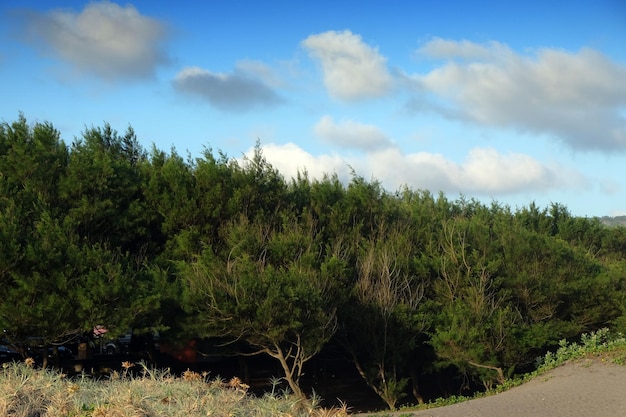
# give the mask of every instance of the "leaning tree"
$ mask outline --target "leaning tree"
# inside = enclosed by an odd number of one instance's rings
[[[186,289],[185,303],[192,313],[196,335],[208,337],[219,337],[233,342],[242,341],[253,349],[251,354],[266,354],[279,362],[290,389],[299,397],[306,397],[299,383],[305,363],[319,352],[336,330],[336,305],[340,302],[336,294],[337,286],[341,279],[344,263],[339,255],[341,251],[322,246],[318,240],[319,232],[312,217],[307,215],[298,217],[286,214],[277,216],[272,223],[260,220],[250,222],[244,215],[224,229],[226,245],[221,252],[207,246],[192,263],[179,263],[179,273]]]

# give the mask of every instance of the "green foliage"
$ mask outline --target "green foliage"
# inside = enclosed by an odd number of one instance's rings
[[[142,192],[145,180],[142,165],[146,163],[145,153],[138,143],[133,130],[130,127],[124,136],[119,136],[108,124],[103,128],[92,128],[85,131],[82,139],[73,144],[65,174],[60,184],[60,194],[64,200],[67,212],[65,221],[70,222],[79,235],[91,243],[106,243],[118,248],[123,252],[129,251],[139,254],[150,244],[153,218]]]
[[[406,223],[399,221],[395,225],[380,226],[376,234],[367,241],[363,241],[358,249],[357,273],[358,277],[350,300],[342,310],[342,328],[340,341],[346,347],[358,371],[368,385],[393,409],[398,401],[404,397],[408,379],[406,371],[411,353],[418,347],[418,340],[427,325],[422,303],[424,291],[428,276],[421,264],[413,258],[413,233]]]
[[[537,372],[541,373],[554,368],[570,360],[579,359],[588,355],[593,355],[602,354],[626,347],[626,339],[622,333],[613,333],[607,328],[602,328],[597,331],[589,333],[583,333],[580,338],[580,342],[569,342],[563,338],[559,343],[558,350],[548,352],[538,362]]]
[[[122,139],[109,129],[87,131],[85,144],[76,143],[70,154],[50,124],[36,124],[31,128],[22,117],[11,126],[4,124],[0,129],[1,154],[0,185],[4,192],[0,201],[1,208],[0,223],[4,239],[0,245],[2,257],[0,272],[0,327],[15,344],[25,344],[32,336],[44,343],[60,342],[82,331],[90,331],[96,323],[126,330],[131,324],[159,309],[158,297],[154,296],[152,285],[145,284],[153,279],[147,274],[144,245],[137,242],[145,227],[137,227],[146,210],[135,207],[141,179],[130,169],[141,161],[141,155],[132,130]]]
[[[258,141],[253,155],[242,162],[208,150],[196,159],[155,149],[145,153],[131,127],[121,136],[108,125],[86,129],[81,138],[66,146],[50,122],[29,125],[21,114],[16,122],[0,124],[0,328],[17,342],[36,335],[49,343],[101,323],[120,333],[128,328],[160,327],[164,340],[182,341],[192,337],[219,337],[246,353],[265,352],[279,361],[295,392],[306,363],[330,341],[341,345],[365,381],[392,408],[408,395],[409,383],[419,402],[417,376],[441,365],[482,382],[486,388],[508,383],[518,370],[532,367],[535,358],[559,346],[559,340],[570,340],[605,327],[626,331],[626,227],[607,227],[598,219],[574,218],[561,203],[542,208],[533,203],[514,211],[495,202],[488,206],[462,196],[453,202],[443,194],[405,188],[391,195],[376,181],[369,182],[355,174],[346,186],[334,174],[311,180],[305,171],[288,183],[264,157]]]
[[[469,217],[457,217],[444,222],[440,243],[439,268],[439,276],[434,284],[435,298],[440,310],[430,342],[445,365],[453,364],[463,371],[475,374],[487,385],[503,380],[502,362],[507,339],[511,338],[511,332],[517,321],[517,316],[510,306],[506,303],[501,291],[502,281],[499,275],[502,268],[498,239],[489,223],[480,218],[484,213],[478,212]]]
[[[226,243],[222,256],[207,246],[193,263],[179,262],[179,275],[183,279],[186,291],[185,303],[196,315],[199,326],[194,329],[199,335],[245,341],[260,353],[268,354],[279,361],[294,392],[301,394],[298,384],[303,365],[322,348],[335,331],[337,295],[334,287],[341,281],[341,262],[330,253],[327,257],[317,242],[317,229],[310,215],[299,219],[286,215],[276,227],[259,220],[250,223],[244,216],[225,229]]]
[[[536,370],[523,374],[507,380],[493,389],[483,392],[477,393],[473,396],[460,396],[454,395],[445,398],[441,397],[414,408],[418,409],[428,409],[452,405],[469,400],[499,393],[520,385],[570,361],[576,361],[586,358],[601,358],[602,361],[609,360],[619,365],[624,365],[626,356],[626,339],[622,333],[612,332],[606,327],[593,332],[582,334],[579,342],[569,342],[564,339],[560,340],[556,351],[548,351],[544,356],[536,358]]]

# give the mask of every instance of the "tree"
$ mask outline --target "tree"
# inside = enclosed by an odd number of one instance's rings
[[[574,246],[560,238],[570,223],[565,209],[557,204],[552,206],[551,217],[544,216],[533,206],[514,215],[495,204],[489,209],[479,204],[469,204],[462,211],[463,215],[450,218],[443,222],[443,229],[440,236],[439,277],[434,286],[434,299],[439,307],[431,342],[442,364],[450,364],[482,381],[486,388],[501,382],[518,367],[529,367],[535,358],[564,338],[572,338],[584,332],[598,329],[619,316],[619,302],[614,296],[620,285],[614,274],[610,273],[588,252],[586,246]]]
[[[279,171],[267,162],[262,152],[260,141],[257,141],[251,158],[245,157],[241,166],[233,162],[231,166],[234,174],[232,178],[234,186],[228,203],[230,207],[236,207],[237,212],[251,220],[260,218],[268,222],[275,218],[277,213],[284,208],[287,185]]]
[[[137,141],[134,131],[129,127],[125,135],[121,136],[107,124],[102,128],[91,128],[84,131],[82,139],[73,144],[65,175],[60,183],[60,194],[66,207],[68,220],[72,222],[78,234],[92,243],[106,243],[118,248],[123,252],[141,253],[151,247],[153,238],[158,231],[154,210],[147,204],[143,189],[145,180],[143,166],[147,164],[147,156]]]
[[[520,318],[517,334],[511,347],[511,352],[517,352],[517,364],[528,364],[539,354],[548,348],[557,346],[559,340],[576,337],[584,332],[594,331],[605,326],[619,315],[619,302],[614,296],[620,293],[620,280],[617,275],[610,272],[610,266],[603,265],[583,246],[573,245],[556,236],[526,230],[513,223],[507,230],[506,239],[503,239],[503,274],[506,278],[503,282],[503,290],[507,295],[510,304],[515,306]]]
[[[503,383],[505,379],[502,356],[506,346],[506,340],[512,336],[512,328],[516,320],[515,312],[510,309],[500,290],[499,271],[501,264],[497,251],[493,250],[494,236],[489,229],[489,225],[478,216],[467,218],[459,217],[450,219],[444,223],[440,244],[439,278],[435,284],[434,289],[439,312],[430,342],[433,346],[442,364],[453,364],[461,370],[478,376],[485,386],[489,387],[494,382]]]
[[[413,231],[407,222],[398,222],[388,226],[382,220],[376,234],[362,244],[356,268],[358,277],[353,293],[353,298],[347,304],[342,313],[340,339],[350,354],[352,360],[362,378],[390,408],[394,409],[398,401],[404,396],[409,374],[405,372],[409,365],[409,358],[418,344],[419,337],[426,328],[426,319],[421,308],[428,272],[414,255]]]
[[[145,281],[155,283],[141,264],[138,268],[132,258],[99,244],[92,244],[82,241],[69,226],[52,217],[48,211],[42,210],[40,219],[36,222],[35,229],[22,248],[20,259],[6,272],[2,288],[2,299],[10,301],[0,304],[0,325],[17,345],[27,346],[34,336],[40,345],[62,343],[81,333],[91,331],[95,325],[102,324],[113,330],[121,333],[158,308],[158,297],[150,294],[156,289]]]
[[[231,341],[243,341],[253,348],[253,354],[266,354],[279,361],[290,389],[301,398],[305,396],[299,383],[305,363],[321,350],[336,330],[336,303],[335,287],[342,277],[343,261],[331,250],[326,250],[317,239],[319,231],[309,215],[297,219],[285,213],[276,227],[259,220],[250,223],[245,216],[234,222],[224,231],[227,245],[223,254],[216,253],[211,247],[206,247],[193,263],[179,263],[179,273],[187,290],[185,302],[195,315],[196,331],[199,336],[225,338]]]
[[[121,202],[124,192],[134,193],[126,201],[133,205],[138,186],[136,178],[115,170],[112,163],[103,163],[101,158],[77,166],[66,148],[55,129],[49,124],[36,124],[31,128],[22,116],[18,122],[0,127],[0,188],[3,192],[0,202],[0,226],[5,239],[0,245],[0,326],[16,344],[24,346],[35,338],[41,344],[59,343],[82,331],[91,331],[94,325],[103,324],[122,331],[158,310],[160,285],[147,266],[146,254],[133,245],[125,246],[125,242],[131,242],[140,233],[128,223],[116,223],[119,218],[132,218],[132,210],[123,204],[110,206],[112,201]],[[130,149],[133,140],[132,133],[120,146],[120,152],[135,156],[136,148]],[[105,233],[107,222],[118,225],[117,234],[112,238]],[[102,181],[112,183],[111,177],[123,182],[119,187],[97,187]],[[79,175],[75,170],[80,167],[89,173],[89,166],[96,170],[96,175]],[[109,206],[109,211],[93,212],[89,202],[100,208]],[[99,174],[109,172],[102,179]]]

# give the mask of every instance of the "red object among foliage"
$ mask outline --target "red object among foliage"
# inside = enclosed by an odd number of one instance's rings
[[[184,363],[196,363],[196,344],[197,344],[195,340],[190,340],[187,344],[182,347],[176,347],[165,344],[160,344],[160,352],[171,356],[177,360]]]

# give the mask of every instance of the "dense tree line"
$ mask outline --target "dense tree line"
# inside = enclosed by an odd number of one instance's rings
[[[402,189],[392,193],[356,175],[346,186],[333,175],[311,180],[305,172],[288,181],[265,160],[258,144],[253,157],[241,162],[207,149],[199,158],[182,158],[175,150],[143,149],[131,127],[122,136],[108,126],[87,129],[68,146],[50,123],[29,124],[21,115],[16,122],[0,124],[0,329],[18,345],[35,336],[51,343],[99,324],[123,333],[127,328],[158,327],[173,343],[193,337],[220,339],[247,354],[265,354],[277,360],[292,391],[305,396],[299,381],[309,360],[331,344],[339,348],[371,389],[392,408],[410,391],[420,402],[419,376],[445,366],[489,387],[532,365],[535,358],[565,338],[571,339],[605,326],[622,332],[626,327],[626,228],[604,226],[599,219],[574,217],[559,203],[542,209],[533,203],[515,210],[494,202],[490,206],[464,197],[454,200],[422,190]]]

